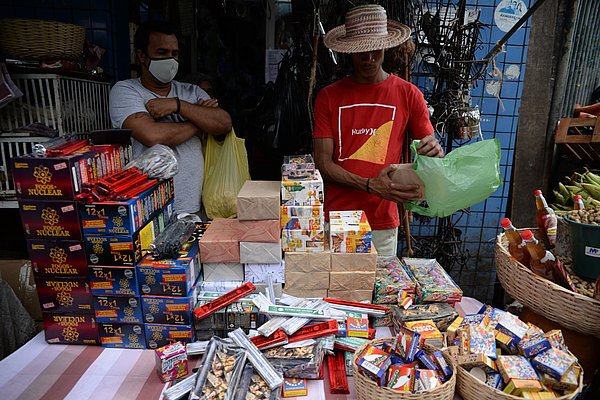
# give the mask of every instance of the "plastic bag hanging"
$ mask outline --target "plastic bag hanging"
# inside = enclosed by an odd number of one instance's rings
[[[178,171],[178,162],[172,149],[166,145],[158,144],[147,149],[139,156],[129,163],[125,168],[136,167],[141,170],[151,178],[158,179],[167,179],[176,175]]]
[[[207,139],[205,161],[204,181],[202,195],[202,199],[207,215],[210,219],[219,218],[232,218],[237,216],[237,195],[246,180],[250,180],[247,152],[245,146],[245,140],[237,137],[233,129],[227,135],[224,141],[220,142],[210,135]]]
[[[426,203],[421,201],[413,201],[405,204],[405,208],[424,216],[435,217],[446,217],[461,209],[469,207],[484,200],[497,190],[502,182],[499,165],[500,159],[500,143],[498,139],[492,139],[478,142],[460,147],[447,154],[445,158],[434,158],[420,155],[416,152],[420,141],[414,140],[411,145],[411,150],[415,155],[413,167],[416,173],[425,185],[425,195]]]

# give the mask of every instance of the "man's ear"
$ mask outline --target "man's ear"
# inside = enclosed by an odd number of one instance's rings
[[[141,49],[137,49],[139,50],[136,50],[136,61],[141,67],[141,65],[145,65],[146,58],[147,58],[145,53]]]

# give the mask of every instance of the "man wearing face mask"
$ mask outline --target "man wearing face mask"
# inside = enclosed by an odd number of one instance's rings
[[[113,128],[132,129],[133,158],[140,154],[147,148],[157,144],[168,145],[175,151],[179,166],[179,173],[174,177],[175,193],[175,210],[179,213],[196,213],[200,211],[200,202],[204,172],[204,162],[200,138],[203,134],[214,135],[221,135],[230,131],[232,127],[231,119],[228,113],[219,107],[217,101],[196,85],[173,80],[178,70],[179,50],[176,28],[170,23],[162,21],[154,21],[141,24],[135,34],[134,41],[136,56],[140,69],[140,78],[116,82],[110,93],[110,115]]]

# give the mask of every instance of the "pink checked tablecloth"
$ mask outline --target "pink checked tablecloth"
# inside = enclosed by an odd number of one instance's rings
[[[116,349],[103,348],[98,346],[86,346],[46,344],[42,331],[25,345],[0,362],[0,400],[28,400],[41,399],[45,400],[64,399],[71,400],[94,399],[152,400],[162,398],[162,392],[169,386],[160,381],[155,371],[154,351],[150,350]],[[325,372],[325,379],[309,381],[309,396],[295,398],[299,400],[348,400],[355,399],[353,378],[348,376],[350,391],[349,395],[330,395],[328,376]],[[472,313],[477,311],[482,304],[473,299],[466,298],[456,306],[460,314]],[[389,328],[377,328],[377,338],[389,337],[392,335]],[[200,362],[199,356],[190,359],[192,368]]]

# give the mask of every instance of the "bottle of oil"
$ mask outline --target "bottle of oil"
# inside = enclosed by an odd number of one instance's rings
[[[509,243],[509,252],[513,258],[521,263],[526,266],[530,266],[530,255],[525,243],[524,243],[520,234],[512,224],[509,218],[505,218],[499,221],[505,232],[506,237]]]
[[[553,210],[548,205],[543,195],[541,190],[535,190],[534,192],[536,203],[536,219],[537,225],[542,234],[543,239],[549,247],[553,247],[556,242],[557,225],[558,223],[557,218]]]

